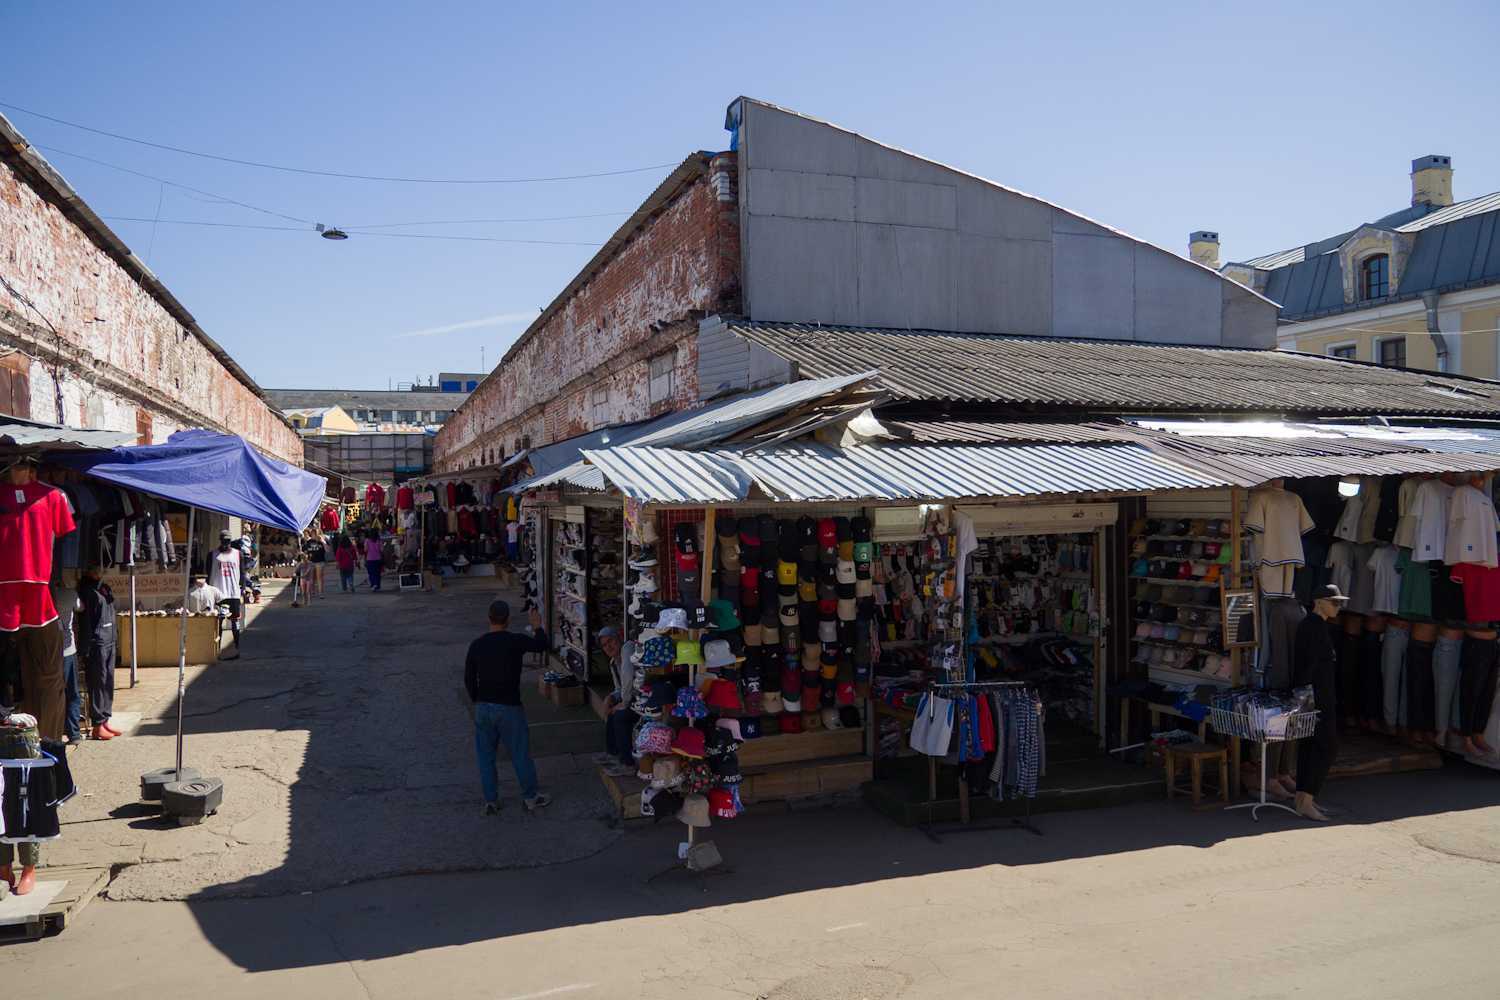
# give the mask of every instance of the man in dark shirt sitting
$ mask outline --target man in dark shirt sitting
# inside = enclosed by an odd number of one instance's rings
[[[547,651],[549,644],[538,612],[530,611],[531,636],[509,632],[510,608],[506,601],[494,600],[489,607],[490,632],[472,641],[465,662],[465,685],[475,710],[475,743],[484,799],[482,815],[494,815],[500,810],[496,774],[497,748],[502,742],[508,750],[521,790],[524,807],[530,812],[551,802],[550,796],[538,791],[536,767],[530,755],[528,723],[519,693],[524,654]]]

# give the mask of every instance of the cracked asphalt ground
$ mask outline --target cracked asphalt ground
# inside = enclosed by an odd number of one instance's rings
[[[499,592],[473,582],[439,593],[332,594],[306,608],[291,609],[287,592],[274,588],[247,628],[243,656],[193,671],[185,703],[186,764],[225,781],[224,803],[218,813],[196,827],[175,827],[137,803],[140,772],[172,764],[175,750],[175,669],[143,669],[141,687],[121,693],[121,705],[143,712],[143,721],[130,737],[82,747],[71,760],[82,794],[64,807],[64,838],[43,848],[51,864],[104,863],[119,868],[107,891],[110,899],[154,900],[281,895],[399,874],[505,868],[570,860],[593,853],[621,835],[608,824],[608,801],[586,761],[602,740],[599,722],[586,708],[562,712],[547,704],[526,684],[539,772],[556,803],[538,816],[524,816],[508,761],[501,764],[501,788],[509,806],[498,820],[481,818],[469,709],[462,687],[462,657],[469,641],[484,630],[487,602]]]
[[[311,645],[285,665],[223,665],[224,691],[188,701],[197,716],[189,756],[230,780],[223,824],[177,831],[119,820],[74,823],[48,856],[77,849],[88,827],[108,828],[127,869],[60,937],[0,949],[0,966],[31,995],[264,997],[529,1000],[554,997],[797,1000],[1137,997],[1150,993],[1219,998],[1493,998],[1497,992],[1493,945],[1500,931],[1500,774],[1454,763],[1441,771],[1332,781],[1324,797],[1348,810],[1342,822],[1319,827],[1282,814],[1262,818],[1161,802],[1036,817],[1044,836],[1006,830],[948,836],[939,844],[857,806],[796,812],[762,806],[711,831],[731,872],[701,879],[668,869],[681,831],[674,822],[616,835],[592,813],[595,781],[573,759],[553,755],[560,812],[535,822],[510,812],[492,826],[473,815],[465,725],[449,665],[487,593],[348,599],[362,608],[342,626],[321,607],[285,627],[272,618],[301,613],[275,607],[249,634],[256,658],[280,649],[280,629]],[[171,741],[158,735],[85,750],[79,757],[135,754],[121,775],[164,763]],[[568,724],[537,730],[556,747],[577,737]],[[402,720],[457,729],[452,741],[415,731]],[[463,873],[376,876],[462,866]],[[416,650],[399,644],[419,634],[436,638]],[[538,865],[552,850],[577,860]],[[357,870],[363,881],[326,890]]]

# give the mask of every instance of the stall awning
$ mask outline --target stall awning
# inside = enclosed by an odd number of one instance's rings
[[[260,453],[241,438],[198,429],[174,433],[165,444],[134,447],[118,447],[99,452],[57,453],[48,459],[114,484],[201,509],[210,510],[297,533],[313,520],[324,497],[325,479]]]
[[[134,433],[103,430],[83,429],[7,417],[0,424],[0,448],[23,450],[45,449],[52,450],[106,449],[128,444],[137,438]]]
[[[1141,445],[1030,445],[1002,446],[858,445],[840,448],[819,444],[798,444],[756,449],[696,451],[630,446],[584,452],[585,458],[600,469],[606,479],[628,497],[647,503],[701,503],[742,501],[757,495],[780,501],[909,501],[1078,494],[1131,493],[1167,489],[1200,489],[1226,486],[1224,479],[1197,473],[1162,458]]]

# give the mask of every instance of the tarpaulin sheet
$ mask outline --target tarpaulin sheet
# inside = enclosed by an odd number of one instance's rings
[[[194,507],[218,512],[297,533],[312,521],[324,496],[326,479],[259,453],[240,437],[201,430],[175,432],[164,444],[114,448],[103,451],[50,454],[49,460],[114,484]]]

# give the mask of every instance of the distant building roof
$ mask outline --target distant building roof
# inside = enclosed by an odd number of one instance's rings
[[[923,331],[765,323],[726,319],[728,330],[794,364],[800,376],[819,379],[878,370],[878,384],[898,401],[986,403],[1021,412],[1212,412],[1500,416],[1500,383],[1271,350],[1231,349]]]
[[[1400,274],[1399,286],[1378,304],[1418,297],[1423,291],[1444,291],[1500,282],[1500,191],[1442,207],[1420,204],[1373,221],[1369,226],[1415,237],[1412,249]],[[1339,249],[1358,228],[1316,242],[1245,260],[1239,264],[1269,272],[1264,289],[1266,296],[1279,303],[1283,320],[1369,307],[1371,302],[1346,303]]]
[[[313,389],[265,389],[265,395],[270,403],[285,412],[289,409],[323,408],[338,405],[345,409],[358,408],[454,411],[467,397],[466,393],[429,391]]]

